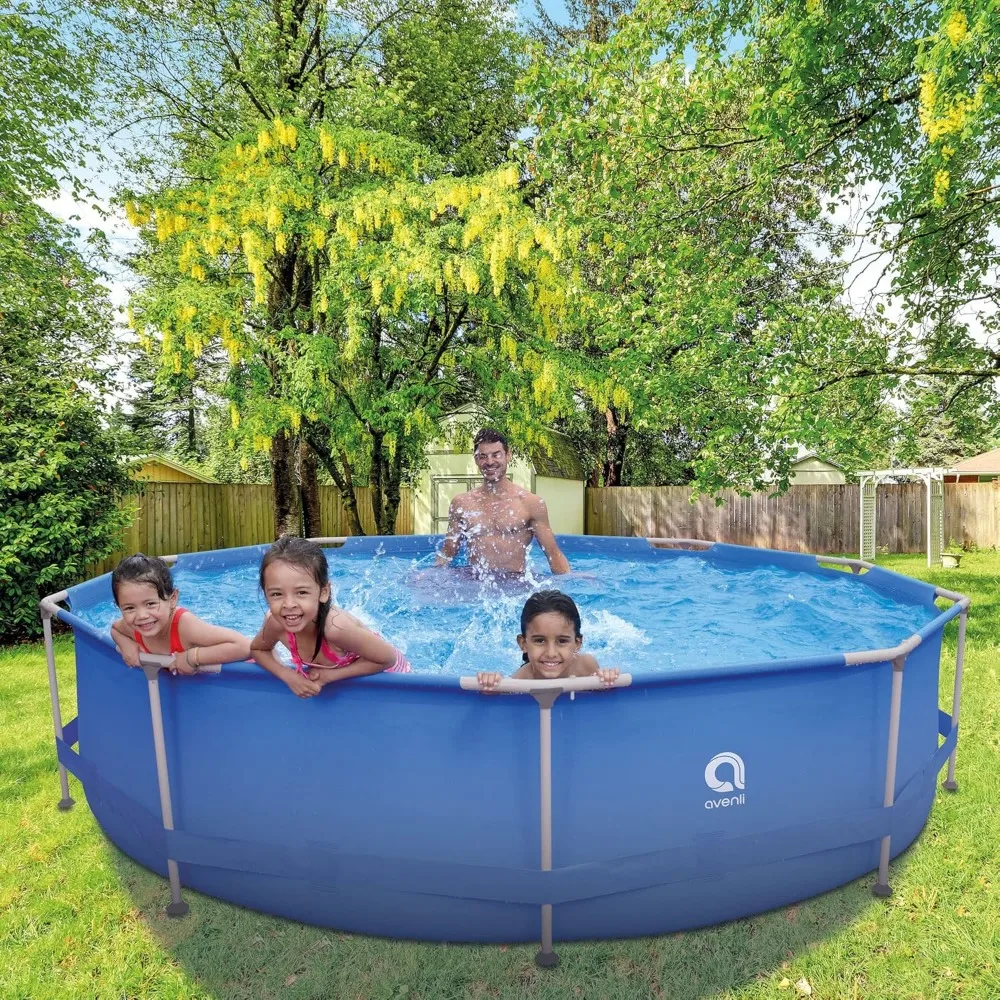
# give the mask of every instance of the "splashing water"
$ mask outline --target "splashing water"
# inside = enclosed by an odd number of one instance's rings
[[[554,587],[570,594],[580,607],[585,648],[602,664],[642,672],[751,662],[893,646],[931,620],[934,613],[926,606],[895,600],[840,572],[828,577],[763,564],[736,570],[696,556],[633,562],[607,557],[574,557],[572,574],[552,578],[543,562],[531,561],[524,579],[476,578],[467,570],[433,567],[434,554],[417,559],[390,555],[380,546],[373,558],[328,551],[333,600],[405,652],[416,672],[455,675],[490,669],[510,674],[521,662],[515,639],[524,600],[535,590]],[[257,585],[257,565],[217,570],[175,572],[182,604],[207,620],[254,635],[262,623],[267,604]],[[117,616],[108,588],[108,600],[75,612],[90,623],[105,630]]]

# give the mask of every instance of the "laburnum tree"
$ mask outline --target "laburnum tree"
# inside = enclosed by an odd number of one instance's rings
[[[513,87],[518,53],[502,4],[486,0],[437,0],[400,6],[373,4],[338,12],[315,0],[281,0],[251,7],[187,0],[166,10],[121,4],[93,11],[115,75],[120,116],[146,129],[150,120],[163,126],[134,161],[134,220],[151,219],[145,242],[134,263],[145,283],[134,304],[135,321],[178,375],[190,371],[191,359],[214,340],[229,351],[233,435],[270,451],[278,530],[295,530],[297,517],[292,473],[301,440],[309,443],[338,485],[360,532],[354,483],[371,482],[378,530],[391,531],[401,482],[423,460],[422,441],[436,431],[436,416],[485,386],[490,394],[479,402],[500,405],[518,339],[551,343],[538,324],[557,285],[554,263],[556,237],[547,228],[529,253],[522,231],[535,225],[517,196],[517,171],[496,170],[521,118]],[[542,409],[551,410],[559,389],[551,362],[536,374],[554,389]],[[536,433],[537,419],[522,404],[525,435]],[[504,241],[519,232],[518,257]]]
[[[143,336],[157,336],[164,358],[178,373],[188,370],[205,346],[220,341],[229,355],[233,434],[273,453],[281,431],[307,439],[346,499],[356,532],[362,529],[353,485],[362,478],[371,485],[377,531],[392,533],[403,479],[418,466],[441,417],[471,399],[505,415],[505,424],[524,442],[544,441],[548,424],[574,409],[576,393],[615,393],[602,370],[581,352],[568,349],[560,333],[584,299],[562,257],[570,233],[543,223],[522,198],[516,165],[465,178],[443,172],[440,159],[420,144],[384,133],[275,119],[253,136],[224,147],[199,166],[200,181],[129,203],[130,216],[146,236],[160,264],[169,257],[177,277],[149,284],[133,301],[133,322]]]

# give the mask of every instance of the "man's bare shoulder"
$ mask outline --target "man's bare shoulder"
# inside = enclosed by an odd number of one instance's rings
[[[469,510],[473,510],[481,506],[482,498],[479,488],[466,492],[460,493],[453,497],[450,503],[450,511],[461,513]]]

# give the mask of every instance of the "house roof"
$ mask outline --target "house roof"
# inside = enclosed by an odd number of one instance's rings
[[[984,475],[993,474],[1000,475],[1000,448],[996,448],[964,460],[953,465],[950,471],[958,473],[980,474]]]
[[[536,445],[529,449],[529,455],[536,474],[546,477],[580,481],[586,480],[586,474],[580,458],[568,437],[558,432],[550,431],[548,437],[553,452],[550,456],[544,447]]]
[[[218,485],[219,481],[197,470],[159,454],[151,455],[139,456],[129,459],[129,464],[133,466],[142,466],[148,463],[157,463],[187,475],[201,482]]]
[[[842,466],[823,456],[814,451],[809,451],[798,456],[790,465],[793,467],[809,460],[817,460],[837,469],[842,471]]]

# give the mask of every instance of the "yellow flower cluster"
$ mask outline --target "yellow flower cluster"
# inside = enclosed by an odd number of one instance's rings
[[[460,276],[468,295],[473,295],[477,294],[481,286],[480,276],[472,261],[466,259],[462,261],[460,272]]]
[[[190,229],[190,221],[185,215],[178,213],[173,213],[168,210],[156,210],[156,217],[157,237],[160,242],[164,242],[172,236]]]
[[[324,127],[320,127],[318,135],[320,146],[322,162],[327,165],[332,164],[336,155],[336,145],[333,138],[328,131]]]
[[[517,344],[514,338],[505,333],[500,336],[499,347],[500,353],[510,361],[512,365],[516,365],[518,358]]]
[[[970,115],[982,107],[984,94],[981,87],[973,98],[961,93],[945,103],[944,114],[936,116],[937,107],[940,102],[937,76],[932,72],[922,74],[919,95],[919,114],[922,129],[931,141],[935,142],[948,135],[962,133]]]
[[[296,149],[297,141],[297,129],[292,125],[283,123],[280,118],[275,118],[273,124],[274,137],[282,145],[292,150]]]
[[[933,201],[936,206],[941,207],[945,204],[947,192],[950,186],[950,176],[948,170],[940,169],[935,173],[933,188]]]
[[[541,371],[533,381],[533,393],[536,403],[542,404],[547,397],[557,392],[559,387],[555,364],[551,358],[546,358]]]
[[[150,221],[150,213],[131,200],[125,202],[125,214],[131,226],[138,227],[147,223]]]
[[[962,11],[953,11],[950,15],[944,27],[944,31],[952,45],[957,46],[961,44],[968,36],[968,24],[966,16]]]

